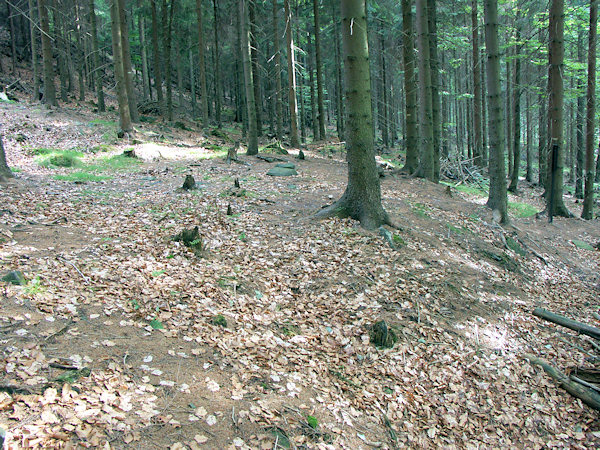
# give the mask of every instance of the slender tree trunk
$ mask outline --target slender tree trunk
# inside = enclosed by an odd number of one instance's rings
[[[94,82],[96,90],[98,109],[101,113],[105,111],[105,105],[103,85],[101,74],[103,71],[101,68],[100,57],[97,34],[97,23],[94,0],[90,0],[89,4],[90,12],[91,35],[93,58],[93,66]]]
[[[526,101],[526,134],[527,138],[526,143],[526,181],[531,183],[533,178],[533,157],[532,144],[533,140],[532,129],[532,118],[531,113],[530,94],[527,92],[525,97]]]
[[[427,0],[416,0],[417,30],[417,42],[419,54],[419,81],[420,97],[419,120],[421,125],[420,130],[421,152],[419,175],[431,181],[435,181],[435,169],[434,160],[435,156],[432,103],[432,90],[429,36],[427,12]]]
[[[221,101],[222,91],[221,84],[220,61],[220,54],[218,34],[219,34],[219,17],[218,0],[213,0],[214,24],[213,28],[214,40],[214,73],[215,103],[214,107],[215,109],[214,113],[218,128],[221,126],[221,108],[222,110]]]
[[[159,32],[159,28],[156,3],[159,0],[154,0],[150,1],[151,7],[152,29],[153,60],[154,82],[155,88],[157,92],[157,99],[160,111],[164,114],[164,98],[162,88],[163,81],[162,80],[162,63],[160,51]]]
[[[578,199],[583,199],[583,169],[585,156],[584,143],[584,134],[585,98],[581,93],[577,99],[576,133],[576,156],[575,161],[576,165],[575,172],[575,197]],[[578,62],[580,62],[583,67],[584,62],[583,31],[578,32]],[[584,83],[583,78],[579,75],[577,84],[578,86],[577,92],[582,92],[584,88]]]
[[[346,143],[348,164],[348,182],[345,192],[337,202],[319,212],[318,216],[325,217],[329,216],[348,217],[359,220],[364,228],[373,229],[390,222],[389,218],[382,206],[380,184],[375,159],[371,106],[369,58],[365,6],[364,0],[341,0],[343,49],[346,84],[346,95],[348,107],[348,134]]]
[[[34,101],[39,101],[40,83],[40,77],[38,63],[38,52],[37,39],[36,24],[34,20],[35,14],[35,8],[33,0],[28,0],[28,4],[30,20],[30,29],[31,51],[32,66],[33,76],[33,82],[34,86],[33,90],[32,99]]]
[[[387,89],[388,91],[386,72],[385,44],[385,40],[383,26],[380,24],[379,37],[379,43],[380,47],[379,60],[380,70],[381,74],[380,79],[381,102],[380,103],[381,117],[380,128],[384,148],[389,148],[389,135],[388,102]]]
[[[276,119],[276,136],[278,141],[282,142],[283,132],[283,113],[282,96],[281,67],[281,53],[279,37],[277,10],[278,12],[277,0],[273,0],[272,5],[272,22],[273,32],[274,54],[275,89],[276,112],[275,111]]]
[[[14,19],[12,15],[9,1],[7,1],[6,4],[7,21],[9,26],[10,39],[11,43],[11,49],[12,73],[15,74],[16,72],[17,57],[16,48],[15,30]]]
[[[339,27],[338,21],[336,20],[335,44],[334,42],[335,51],[336,97],[337,112],[336,123],[338,137],[340,141],[344,141],[346,137],[345,124],[345,104],[343,95],[344,85],[343,87],[342,67],[343,63],[341,57],[341,52],[339,36],[340,33],[338,29]]]
[[[247,5],[249,21],[250,44],[252,69],[253,76],[252,78],[253,82],[255,103],[256,111],[257,131],[259,137],[262,136],[263,121],[262,114],[262,100],[261,83],[259,57],[258,46],[258,29],[256,21],[256,0],[248,0],[248,5]]]
[[[192,38],[190,34],[188,37],[188,44],[189,48],[188,53],[189,60],[190,78],[190,92],[192,108],[192,116],[195,120],[197,116],[197,110],[196,87],[196,83],[195,68],[193,55],[193,51]]]
[[[122,51],[121,46],[122,44],[119,11],[118,0],[113,0],[110,9],[112,37],[113,61],[115,73],[117,93],[117,98],[119,106],[120,127],[123,132],[128,132],[132,130],[131,118],[130,114],[123,63],[122,58]]]
[[[313,134],[313,142],[319,140],[319,128],[317,108],[317,102],[315,97],[314,74],[314,55],[312,49],[312,40],[310,31],[307,31],[306,36],[307,45],[308,63],[307,67],[309,75],[310,98],[311,114],[311,123]]]
[[[326,137],[325,124],[324,101],[323,79],[322,68],[321,46],[320,39],[320,23],[319,4],[319,0],[313,0],[314,33],[315,39],[316,74],[317,88],[318,118],[319,129],[318,140],[324,140]]]
[[[515,49],[516,56],[514,66],[514,80],[513,93],[514,97],[513,102],[513,118],[514,124],[513,133],[513,144],[512,148],[513,152],[513,164],[511,174],[511,180],[508,189],[510,192],[515,193],[518,191],[518,187],[521,153],[521,105],[520,101],[521,93],[521,86],[520,75],[521,70],[520,53],[518,46]],[[519,12],[517,12],[516,23],[516,41],[520,42],[521,37],[520,33],[519,24],[520,17]]]
[[[506,121],[505,119],[506,127],[506,153],[508,161],[508,178],[511,177],[513,166],[513,150],[512,145],[514,141],[511,139],[513,128],[512,129],[513,122],[512,98],[511,94],[512,90],[512,81],[511,61],[510,57],[511,49],[507,48],[506,70],[506,89],[505,93],[506,97],[505,113]]]
[[[564,152],[563,137],[564,120],[563,116],[564,106],[563,73],[564,65],[564,0],[552,0],[550,8],[549,33],[549,84],[550,88],[549,95],[550,136],[551,148],[549,165],[552,173],[549,184],[550,188],[546,197],[547,208],[549,216],[557,216],[570,217],[571,213],[567,210],[563,200],[563,188]]]
[[[588,71],[586,117],[586,128],[585,151],[586,156],[584,197],[582,218],[589,220],[593,219],[593,210],[594,194],[593,190],[594,178],[594,151],[595,129],[595,112],[596,62],[597,24],[598,0],[590,0],[590,17],[588,55]]]
[[[488,131],[485,125],[487,122],[487,118],[486,97],[485,92],[482,92],[481,99],[481,107],[482,139],[482,165],[485,166],[488,164]],[[482,67],[481,74],[481,81],[482,91],[486,84],[486,71],[484,65],[485,57],[485,51],[486,50],[482,49],[480,59],[480,63]]]
[[[167,0],[163,0],[163,36],[165,48],[165,56],[166,68],[165,79],[167,91],[167,118],[169,121],[173,121],[173,110],[172,87],[172,27],[175,7],[176,5],[175,0],[171,0],[170,8],[168,7]]]
[[[118,4],[121,36],[122,44],[121,43],[122,61],[125,79],[125,83],[127,91],[127,97],[129,104],[130,115],[132,122],[139,122],[139,115],[137,105],[136,95],[133,83],[133,72],[131,60],[127,15],[127,11],[125,7],[125,0],[118,0]]]
[[[2,140],[2,135],[0,135],[0,182],[4,182],[8,179],[13,177],[12,172],[7,164],[6,158],[5,151]]]
[[[208,118],[208,95],[206,75],[205,64],[205,57],[204,52],[205,48],[204,44],[203,25],[202,0],[196,0],[197,27],[198,31],[198,55],[199,77],[199,82],[201,101],[201,105],[202,123],[205,124]]]
[[[56,92],[54,82],[53,55],[49,26],[48,11],[46,5],[46,0],[37,0],[40,20],[43,64],[43,84],[44,86],[43,101],[47,106],[57,106]]]
[[[439,182],[440,162],[441,121],[440,112],[439,78],[440,79],[438,57],[437,30],[437,21],[436,0],[427,0],[427,14],[430,52],[429,56],[430,60],[430,68],[431,90],[433,141],[433,181]]]
[[[151,97],[148,68],[147,54],[145,30],[145,20],[144,16],[140,10],[138,18],[138,29],[140,44],[141,60],[142,70],[143,92],[143,96],[145,100]],[[138,0],[138,8],[141,8],[141,0]]]
[[[473,137],[474,163],[478,166],[482,166],[482,129],[481,106],[481,88],[480,59],[478,18],[477,9],[477,0],[471,0],[471,12],[472,42],[473,92]]]
[[[504,223],[508,222],[507,205],[507,197],[504,153],[505,149],[505,137],[501,99],[502,93],[500,79],[500,59],[498,37],[498,7],[497,0],[484,0],[485,37],[487,56],[487,85],[490,151],[489,160],[490,190],[487,204],[497,215],[500,222]]]
[[[292,35],[292,18],[289,4],[289,0],[284,0],[284,7],[286,22],[286,47],[288,59],[288,91],[289,103],[290,125],[290,139],[292,148],[299,148],[300,144],[298,132],[298,111],[296,97],[296,85],[295,62],[295,58],[294,45]]]
[[[245,0],[239,0],[239,14],[241,29],[241,44],[242,62],[244,74],[248,123],[248,140],[247,155],[256,155],[258,152],[258,138],[256,112],[252,74],[251,60],[250,39],[249,33],[247,9],[245,5]]]
[[[411,175],[415,173],[418,167],[418,155],[417,110],[417,86],[415,76],[414,49],[414,35],[412,11],[412,0],[402,0],[403,32],[404,89],[406,98],[405,105],[406,110],[405,117],[405,132],[406,160],[404,168]]]

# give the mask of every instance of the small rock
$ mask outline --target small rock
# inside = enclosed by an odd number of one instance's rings
[[[272,176],[291,176],[298,175],[298,174],[294,168],[278,167],[274,167],[267,172],[267,175]]]
[[[278,167],[290,169],[295,169],[295,164],[291,163],[279,163],[274,167]]]
[[[26,284],[26,280],[22,272],[18,271],[10,271],[0,279],[2,281],[16,285],[24,285]]]

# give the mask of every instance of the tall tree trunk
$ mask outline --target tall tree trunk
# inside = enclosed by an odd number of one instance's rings
[[[481,99],[481,111],[482,115],[481,119],[482,127],[482,165],[485,166],[488,164],[488,131],[485,125],[487,122],[486,94],[482,92]],[[486,71],[483,66],[485,59],[485,49],[482,49],[480,59],[480,63],[483,68],[480,72],[481,72],[481,81],[482,91],[486,84]]]
[[[581,93],[584,87],[584,82],[582,76],[578,76],[577,89],[579,93],[577,100],[576,131],[575,180],[575,197],[578,199],[583,199],[583,169],[585,156],[584,145],[584,126],[585,104],[585,98]],[[578,32],[578,62],[580,62],[583,67],[584,62],[583,31]]]
[[[282,142],[283,132],[283,107],[282,103],[281,60],[281,53],[279,37],[277,10],[278,12],[277,4],[277,0],[273,0],[272,5],[272,23],[273,31],[274,53],[274,65],[276,97],[275,96],[276,106],[276,136],[278,141]]]
[[[221,125],[221,108],[222,110],[221,101],[222,91],[221,84],[220,61],[220,54],[218,34],[219,20],[218,0],[213,0],[214,24],[213,28],[214,40],[214,73],[215,103],[214,107],[215,119],[219,128]]]
[[[514,80],[513,91],[513,119],[514,123],[513,130],[513,144],[512,148],[513,152],[513,164],[511,174],[511,180],[508,189],[511,193],[516,193],[518,189],[521,153],[521,109],[520,105],[521,89],[520,72],[521,67],[519,47],[515,47]],[[516,24],[516,41],[520,42],[521,37],[519,25],[520,15],[517,11]]]
[[[549,96],[550,138],[551,148],[549,165],[552,173],[546,198],[546,202],[549,216],[556,216],[571,217],[571,213],[567,209],[563,200],[563,186],[564,152],[563,137],[564,119],[563,115],[564,107],[563,72],[564,54],[564,0],[551,0],[549,26]]]
[[[195,67],[194,63],[192,39],[191,35],[188,35],[188,47],[189,45],[188,54],[189,59],[190,79],[190,93],[192,108],[192,116],[195,121],[197,114],[196,84]]]
[[[142,68],[143,94],[144,99],[151,97],[148,69],[147,53],[145,30],[145,19],[143,13],[140,11],[138,18],[138,30],[140,43],[141,61]],[[138,8],[142,9],[141,8],[141,0],[138,0]]]
[[[388,111],[388,91],[386,72],[385,43],[384,30],[380,21],[379,37],[380,53],[379,51],[380,80],[381,101],[379,110],[381,111],[380,118],[381,116],[380,129],[384,148],[389,148],[389,134],[388,130],[389,126]]]
[[[346,84],[346,96],[348,107],[348,133],[346,142],[348,166],[348,182],[345,192],[336,203],[320,211],[317,215],[323,217],[331,216],[348,217],[359,220],[364,228],[373,229],[390,222],[389,218],[382,206],[380,184],[375,159],[371,106],[369,58],[365,6],[364,0],[341,0],[343,49]]]
[[[345,104],[343,95],[344,85],[343,87],[342,67],[343,63],[341,57],[341,52],[339,35],[340,33],[338,20],[336,20],[334,44],[335,48],[335,64],[336,86],[336,103],[337,107],[336,124],[338,137],[340,141],[346,140],[345,121]]]
[[[260,70],[258,46],[258,29],[256,21],[256,0],[248,0],[248,4],[249,30],[250,38],[251,60],[252,66],[254,94],[256,111],[257,132],[259,137],[262,136],[263,121],[262,116],[262,99]]]
[[[40,78],[38,63],[38,52],[37,39],[36,24],[34,20],[35,14],[35,8],[33,0],[28,0],[28,4],[30,21],[30,29],[31,51],[32,66],[33,76],[33,82],[34,86],[33,90],[32,99],[34,101],[39,101],[40,85]]]
[[[319,0],[313,0],[314,33],[315,39],[316,74],[317,88],[318,118],[319,129],[318,140],[324,140],[326,137],[325,124],[324,101],[323,83],[322,64],[320,34],[320,25]]]
[[[43,86],[44,84],[43,102],[49,106],[57,106],[56,92],[54,82],[53,55],[49,26],[48,9],[47,11],[46,0],[37,0],[40,20],[43,64]]]
[[[586,131],[585,150],[586,156],[584,197],[582,218],[588,220],[593,219],[593,208],[594,194],[593,190],[594,178],[594,151],[595,129],[595,98],[596,76],[596,52],[597,32],[598,0],[590,0],[590,23],[589,30],[588,63],[587,98],[586,119]]]
[[[472,56],[473,78],[473,139],[474,163],[478,166],[482,166],[482,129],[481,106],[481,83],[480,64],[479,33],[477,7],[477,0],[471,0],[471,15],[472,37]]]
[[[417,121],[417,86],[415,76],[414,49],[414,37],[413,20],[411,6],[412,0],[402,0],[403,33],[404,88],[406,97],[405,106],[406,110],[405,117],[405,132],[406,160],[404,168],[411,175],[415,173],[418,167],[418,144]]]
[[[160,51],[161,45],[159,41],[159,28],[156,3],[159,0],[150,0],[151,7],[152,29],[153,60],[154,83],[157,94],[157,99],[160,111],[164,114],[164,98],[162,88],[162,63]]]
[[[319,128],[317,108],[317,102],[315,97],[314,74],[314,55],[312,49],[312,40],[310,31],[307,31],[306,36],[307,45],[308,63],[307,69],[309,73],[310,100],[311,112],[311,123],[313,134],[313,141],[319,140]]]
[[[133,72],[131,60],[127,15],[127,11],[125,7],[125,0],[118,0],[118,4],[121,36],[122,44],[121,43],[122,61],[125,79],[125,83],[127,91],[127,97],[129,104],[130,117],[133,122],[139,122],[139,115],[137,105],[136,95],[133,83]]]
[[[505,149],[505,140],[502,106],[501,104],[500,61],[498,37],[498,7],[497,0],[484,0],[485,38],[487,56],[487,66],[486,64],[489,128],[489,140],[490,146],[489,165],[490,185],[489,196],[487,204],[497,215],[500,222],[504,223],[508,222],[507,203],[507,197],[504,153]]]
[[[6,158],[5,151],[2,140],[2,135],[0,135],[0,182],[4,182],[8,179],[13,177],[12,172],[7,164]]]
[[[96,90],[98,109],[101,113],[105,111],[105,104],[103,86],[103,82],[101,74],[104,71],[101,69],[99,48],[97,34],[97,23],[94,0],[90,0],[89,2],[92,46],[93,58],[93,66],[94,82]]]
[[[286,22],[286,45],[288,65],[288,91],[289,103],[290,125],[290,140],[292,148],[299,148],[300,144],[298,132],[298,112],[296,94],[295,54],[292,33],[292,18],[289,4],[289,0],[284,0],[284,7]]]
[[[436,0],[427,0],[427,14],[430,52],[429,56],[430,60],[430,68],[431,90],[433,141],[433,181],[439,182],[440,162],[441,121],[440,112],[439,78],[440,78],[438,56],[437,31],[437,21]]]
[[[420,97],[419,120],[421,125],[419,135],[421,143],[421,150],[420,167],[418,171],[419,175],[424,177],[431,181],[435,181],[435,169],[434,160],[435,156],[434,145],[433,115],[432,108],[432,93],[431,70],[429,36],[427,12],[427,0],[416,0],[417,32],[417,43],[419,54],[419,83]]]
[[[208,118],[208,95],[206,75],[204,50],[205,50],[203,30],[202,0],[196,0],[197,25],[198,31],[198,57],[200,94],[201,98],[201,105],[202,123],[205,124]]]
[[[10,5],[12,4],[7,0],[6,5],[7,20],[9,27],[10,38],[11,44],[11,49],[12,73],[14,74],[16,73],[17,57],[16,47],[15,30],[14,19],[12,15]]]
[[[532,129],[532,120],[530,100],[531,96],[528,91],[526,94],[526,137],[526,175],[525,177],[527,182],[532,182],[533,176],[533,157],[532,144],[533,140]],[[527,67],[526,72],[527,74]]]
[[[241,28],[241,44],[242,62],[244,74],[246,99],[248,123],[248,140],[247,155],[256,155],[258,152],[258,137],[256,112],[252,74],[251,60],[250,39],[249,33],[247,9],[245,5],[246,0],[239,0],[239,17]]]
[[[511,177],[513,166],[513,156],[514,156],[512,148],[513,140],[511,139],[513,127],[512,127],[514,119],[512,115],[513,113],[511,105],[512,80],[511,61],[510,57],[511,49],[507,47],[506,54],[507,52],[506,65],[506,88],[505,92],[506,98],[505,113],[506,121],[505,119],[506,127],[506,153],[508,161],[508,177]]]
[[[165,57],[166,67],[165,80],[167,91],[167,119],[172,122],[173,118],[172,79],[172,56],[171,58],[172,50],[172,28],[175,6],[176,5],[175,0],[171,0],[170,8],[168,7],[167,0],[163,0],[163,36],[165,48]]]
[[[117,99],[119,107],[120,127],[123,132],[128,132],[132,130],[131,118],[130,114],[123,63],[122,58],[122,51],[121,46],[122,44],[119,11],[118,0],[113,0],[110,9],[112,37],[113,61],[115,73],[117,93]]]

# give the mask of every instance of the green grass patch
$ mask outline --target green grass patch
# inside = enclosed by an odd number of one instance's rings
[[[526,203],[516,202],[508,202],[508,208],[511,213],[517,217],[524,218],[533,216],[539,212],[538,208],[535,207]]]
[[[40,149],[34,149],[34,153],[38,155],[36,158],[37,163],[41,166],[50,168],[55,167],[65,167],[67,168],[81,166],[81,161],[80,159],[83,155],[83,153],[71,150],[60,150],[54,149],[54,150],[42,148]]]
[[[89,125],[93,127],[100,126],[102,126],[112,128],[117,128],[118,126],[117,122],[115,121],[110,121],[102,119],[97,118],[89,122]]]
[[[113,177],[107,176],[97,175],[83,171],[78,171],[63,175],[57,175],[53,176],[53,179],[61,181],[78,182],[97,182],[107,180]]]
[[[484,197],[488,196],[487,185],[484,190],[483,187],[476,184],[463,184],[457,185],[452,183],[444,182],[439,183],[443,184],[453,188],[460,192],[470,195],[472,195],[480,197]]]
[[[22,172],[22,169],[13,167],[10,168],[11,172],[16,173]]]
[[[126,171],[135,169],[143,162],[135,158],[131,158],[121,155],[113,155],[115,156],[101,157],[96,159],[93,163],[87,164],[82,169],[89,172],[121,171]]]
[[[430,217],[427,212],[430,211],[430,208],[423,204],[418,202],[416,203],[411,204],[411,210],[418,216],[424,218],[428,218]]]

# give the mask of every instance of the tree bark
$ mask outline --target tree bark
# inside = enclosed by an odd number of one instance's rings
[[[283,132],[283,116],[282,93],[281,70],[281,53],[279,37],[277,10],[278,12],[277,0],[273,0],[272,5],[272,21],[273,31],[274,53],[274,63],[276,98],[275,97],[276,105],[276,136],[278,141],[282,142]]]
[[[172,52],[172,28],[174,12],[176,3],[175,0],[171,0],[170,8],[168,7],[167,0],[163,0],[163,18],[162,16],[163,24],[163,36],[165,48],[165,59],[166,67],[165,80],[167,91],[167,119],[171,122],[173,119],[172,79],[172,60],[171,56]]]
[[[247,155],[254,155],[258,154],[258,138],[256,112],[252,74],[251,61],[250,38],[249,33],[247,9],[245,5],[245,0],[239,0],[239,17],[241,29],[241,44],[242,62],[244,75],[248,124],[248,140]]]
[[[515,49],[514,75],[513,92],[513,141],[512,149],[513,153],[511,176],[511,180],[508,189],[511,193],[516,193],[518,189],[521,153],[521,102],[520,104],[521,92],[520,79],[521,65],[518,45]],[[516,20],[516,34],[515,36],[516,42],[520,42],[521,36],[519,27],[520,15],[517,11]]]
[[[352,218],[359,221],[364,228],[372,229],[391,222],[382,205],[379,177],[375,161],[374,144],[372,130],[372,122],[369,60],[365,5],[364,0],[341,0],[343,51],[346,85],[346,97],[348,108],[347,140],[346,144],[348,165],[348,182],[345,192],[337,202],[317,213],[317,217],[335,216]]]
[[[437,15],[436,0],[427,0],[427,13],[430,54],[429,52],[430,64],[431,93],[432,111],[433,145],[433,181],[437,183],[439,181],[440,161],[441,123],[440,110],[439,77],[438,47],[437,42]]]
[[[585,168],[585,176],[584,197],[582,218],[588,220],[593,219],[593,206],[594,194],[593,190],[594,178],[594,150],[595,128],[595,98],[596,76],[596,56],[598,0],[591,0],[590,5],[590,14],[588,64],[587,99],[586,111]]]
[[[481,106],[481,82],[480,65],[481,61],[479,57],[480,53],[479,46],[479,33],[477,7],[477,0],[471,0],[471,15],[472,37],[472,56],[473,78],[473,142],[474,164],[478,166],[482,166],[482,129]]]
[[[43,66],[43,80],[44,90],[42,102],[49,106],[57,106],[56,91],[54,83],[53,54],[49,26],[48,9],[47,11],[46,0],[37,0],[40,19]]]
[[[431,70],[430,52],[428,23],[427,12],[427,0],[416,0],[417,30],[417,43],[419,54],[418,64],[419,68],[419,74],[420,106],[419,111],[421,151],[420,167],[417,173],[431,181],[435,181],[435,171],[434,160],[435,156],[432,103],[432,93]]]
[[[406,160],[404,168],[411,175],[415,173],[418,167],[418,155],[417,108],[417,87],[415,77],[414,48],[414,35],[412,11],[411,8],[412,0],[402,0],[403,32],[403,52],[404,74],[405,106],[405,134]]]
[[[484,5],[485,27],[485,37],[487,57],[486,71],[487,75],[487,87],[489,128],[489,165],[490,187],[487,205],[498,214],[501,223],[508,223],[507,204],[507,196],[504,152],[505,148],[505,137],[501,99],[502,93],[500,79],[500,61],[498,37],[498,5],[497,0],[485,0]]]
[[[561,315],[553,313],[541,308],[535,308],[532,315],[562,326],[594,338],[600,341],[600,328],[588,325],[584,323],[573,320]]]
[[[549,31],[549,91],[550,141],[552,150],[556,147],[556,151],[550,152],[549,166],[554,172],[550,177],[546,198],[546,203],[549,216],[572,217],[571,213],[567,209],[563,200],[563,171],[565,158],[563,140],[564,116],[563,118],[564,104],[563,71],[564,67],[564,0],[552,0],[550,8]]]
[[[258,29],[256,21],[256,0],[248,0],[248,5],[247,7],[248,11],[250,44],[251,54],[252,76],[256,113],[256,123],[258,136],[262,136],[263,121],[262,116],[262,99],[260,70],[258,46]]]
[[[154,83],[157,94],[157,99],[160,111],[164,114],[164,98],[162,88],[162,63],[160,51],[159,30],[156,2],[159,0],[150,1],[151,7],[152,29],[152,35],[153,55]]]
[[[582,93],[584,86],[584,82],[582,76],[578,76],[577,86],[577,90],[579,93],[577,100],[576,127],[576,134],[575,171],[575,197],[578,199],[583,199],[583,177],[584,155],[584,126],[585,104],[585,97]],[[578,57],[578,61],[583,66],[585,62],[584,59],[583,32],[581,29],[578,34],[577,49]]]
[[[380,23],[379,36],[379,42],[380,50],[379,55],[380,77],[380,88],[381,94],[379,110],[382,112],[379,114],[380,120],[380,131],[382,136],[382,140],[384,148],[389,148],[389,129],[388,106],[388,92],[386,68],[386,64],[385,49],[386,49],[385,42],[384,29],[381,21]]]
[[[130,114],[123,63],[122,58],[122,51],[121,46],[122,44],[118,0],[113,0],[110,9],[112,37],[113,61],[115,73],[117,93],[117,98],[119,107],[120,127],[123,132],[128,132],[132,130],[131,118]]]
[[[320,18],[318,0],[313,0],[314,31],[315,41],[316,74],[317,88],[318,118],[319,129],[318,140],[324,140],[326,137],[325,124],[324,101],[323,79],[322,68],[321,46],[320,39]]]
[[[290,125],[290,143],[292,148],[299,148],[300,144],[298,132],[298,112],[296,94],[295,54],[291,28],[292,24],[292,18],[289,4],[289,0],[284,0],[284,7],[286,22],[286,45],[288,65],[288,93],[289,103]]]
[[[202,0],[196,0],[197,27],[198,31],[198,55],[199,79],[201,102],[200,100],[201,108],[201,116],[203,124],[206,124],[208,117],[208,94],[206,76],[204,48],[203,22],[202,5]]]
[[[127,92],[127,99],[129,103],[129,109],[132,122],[139,122],[139,115],[137,105],[136,95],[133,83],[133,72],[131,60],[131,56],[129,38],[129,33],[127,17],[127,11],[125,7],[125,0],[118,0],[119,19],[120,21],[122,61],[125,79],[125,84]]]
[[[32,60],[33,82],[34,86],[32,96],[32,101],[39,101],[39,96],[40,86],[38,60],[38,54],[36,26],[34,19],[35,16],[34,11],[35,8],[33,0],[28,0],[28,6],[29,10],[30,22],[31,58]]]
[[[12,172],[7,164],[6,158],[5,151],[2,140],[2,135],[0,135],[0,182],[4,182],[8,179],[13,177]]]
[[[220,54],[218,34],[219,20],[218,0],[213,0],[213,5],[214,21],[213,25],[214,49],[214,81],[215,95],[214,116],[219,128],[221,125],[221,98],[222,94],[220,66]]]
[[[146,44],[145,27],[145,19],[143,13],[140,11],[138,18],[138,30],[139,36],[141,57],[142,73],[143,95],[144,99],[151,97],[148,69],[147,52]],[[141,8],[141,0],[138,0],[138,8],[142,9]]]

